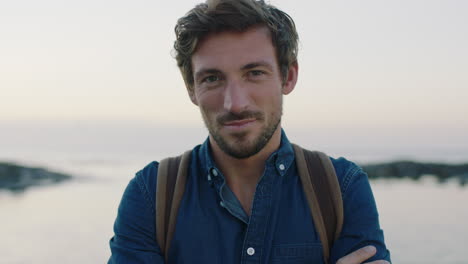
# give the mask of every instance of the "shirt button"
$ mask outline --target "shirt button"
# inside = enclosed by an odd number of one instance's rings
[[[223,201],[220,201],[220,205],[221,207],[225,207],[225,205]]]
[[[255,249],[253,247],[249,247],[247,250],[247,254],[250,256],[251,256],[255,254]]]
[[[283,171],[284,169],[285,171],[285,167],[284,164],[280,164],[279,167],[279,169]]]
[[[217,175],[218,177],[218,173],[216,169],[212,169],[211,171],[212,175],[216,177]]]

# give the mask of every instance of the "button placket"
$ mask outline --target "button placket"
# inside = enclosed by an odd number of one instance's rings
[[[264,254],[265,247],[269,247],[265,243],[265,239],[269,229],[272,198],[272,188],[275,181],[277,173],[276,171],[278,167],[273,164],[266,166],[266,169],[261,179],[257,185],[249,221],[244,239],[242,259],[241,260],[241,264],[254,264],[262,263],[262,258]]]

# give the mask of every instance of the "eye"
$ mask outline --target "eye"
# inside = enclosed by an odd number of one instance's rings
[[[249,72],[250,75],[255,76],[260,76],[264,74],[265,74],[265,72],[260,70],[253,70]]]
[[[246,77],[249,79],[257,81],[263,80],[267,75],[267,72],[263,70],[255,69],[253,69],[248,71]]]
[[[206,77],[205,77],[200,81],[203,83],[213,83],[220,80],[219,76],[215,75],[210,75]]]

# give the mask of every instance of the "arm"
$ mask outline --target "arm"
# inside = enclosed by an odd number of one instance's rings
[[[376,254],[376,248],[372,246],[366,246],[347,255],[337,261],[337,264],[358,264],[362,263],[370,258]],[[366,264],[390,264],[388,261],[384,260],[377,260],[370,262],[366,262]]]
[[[334,244],[331,250],[331,263],[336,263],[340,258],[340,261],[354,259],[352,256],[361,255],[362,251],[357,251],[365,246],[372,245],[377,250],[368,257],[368,261],[383,260],[390,262],[390,254],[386,247],[384,240],[383,232],[380,228],[377,209],[367,175],[364,171],[353,163],[340,159],[336,168],[342,191],[344,214],[344,219],[343,228],[339,238]],[[355,263],[346,261],[341,263]]]
[[[144,169],[136,175],[129,183],[124,193],[118,209],[118,214],[114,226],[114,236],[110,241],[111,254],[108,264],[126,263],[150,263],[155,264],[164,262],[159,246],[157,245],[155,233],[155,220],[154,195],[151,195],[147,183],[144,179]]]

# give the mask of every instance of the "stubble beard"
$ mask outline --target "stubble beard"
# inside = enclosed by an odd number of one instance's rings
[[[222,120],[235,120],[235,118],[240,119],[248,117],[255,117],[259,121],[265,120],[264,114],[260,113],[244,112],[240,114],[236,114],[228,113],[213,120],[209,120],[209,118],[202,113],[203,120],[210,134],[221,150],[230,156],[237,159],[244,159],[253,156],[262,150],[270,140],[280,124],[282,113],[282,106],[280,106],[279,112],[274,112],[270,115],[269,122],[265,124],[265,126],[257,137],[250,141],[246,137],[248,136],[248,132],[243,132],[234,134],[235,140],[228,141],[228,139],[222,136],[219,130],[222,125]]]

